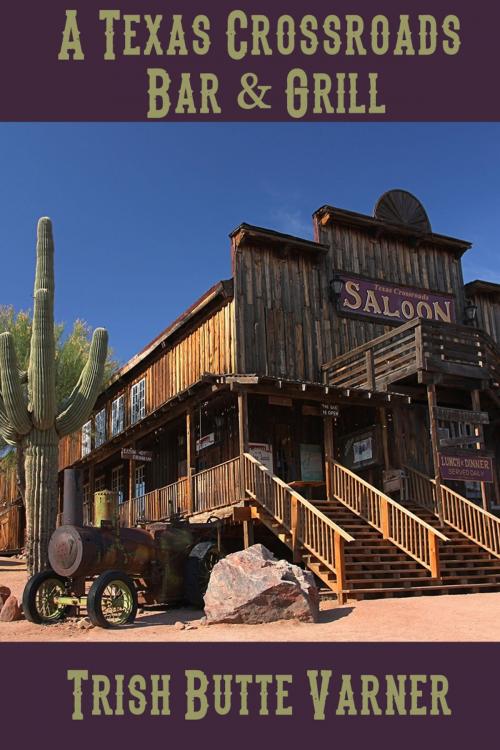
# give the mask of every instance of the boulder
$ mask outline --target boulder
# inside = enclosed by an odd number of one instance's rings
[[[11,594],[11,590],[7,587],[2,585],[0,585],[0,611],[7,600]]]
[[[319,614],[319,594],[311,573],[283,560],[277,560],[271,552],[261,544],[256,544],[243,551],[234,553],[229,555],[217,563],[212,571],[207,591],[204,597],[206,624],[223,623],[234,623],[257,624],[283,620],[296,620],[306,622],[316,622]]]
[[[19,604],[17,599],[14,595],[10,595],[5,602],[0,613],[0,622],[12,622],[17,620],[21,620],[23,616],[22,610]]]

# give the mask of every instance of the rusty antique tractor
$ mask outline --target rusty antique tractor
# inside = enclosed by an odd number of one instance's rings
[[[101,627],[117,627],[134,621],[140,596],[142,605],[168,605],[186,602],[201,609],[211,570],[220,557],[220,527],[218,523],[192,524],[185,522],[153,523],[144,528],[123,528],[119,523],[117,494],[105,491],[95,494],[93,526],[84,526],[74,475],[65,472],[63,524],[53,532],[49,545],[49,560],[51,568],[34,575],[28,582],[23,593],[23,607],[26,618],[32,622],[42,624],[55,623],[68,614],[86,609],[90,620]]]

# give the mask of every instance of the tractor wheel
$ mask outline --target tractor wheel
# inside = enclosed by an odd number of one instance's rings
[[[26,619],[36,624],[50,624],[60,621],[64,616],[68,608],[64,605],[58,605],[55,597],[66,595],[66,579],[58,575],[52,570],[45,570],[32,576],[25,587],[22,600],[23,610]]]
[[[93,624],[105,628],[112,628],[131,623],[135,620],[138,604],[136,587],[132,579],[121,571],[107,571],[99,576],[92,585],[88,595],[87,604],[88,615]]]
[[[202,542],[194,546],[185,562],[184,571],[184,599],[190,604],[198,608],[202,609],[204,605],[204,596],[207,589],[211,573],[214,566],[220,559],[220,555],[216,546],[213,542]]]

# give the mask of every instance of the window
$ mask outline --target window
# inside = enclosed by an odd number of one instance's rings
[[[98,477],[96,477],[94,485],[94,492],[98,492],[102,491],[106,489],[106,480],[105,475],[101,475]]]
[[[87,456],[91,452],[92,448],[91,444],[92,428],[92,423],[89,419],[82,427],[82,443],[81,441],[82,449],[82,457]]]
[[[145,499],[144,495],[146,494],[145,473],[145,466],[143,464],[136,467],[135,472],[135,497],[139,499],[135,503],[136,514],[136,519],[144,520],[145,510]]]
[[[120,504],[124,502],[124,475],[123,466],[121,465],[112,469],[112,478],[111,487],[112,491],[118,493],[118,498]]]
[[[145,468],[144,464],[143,464],[136,467],[135,474],[135,497],[141,496],[145,494]]]
[[[116,435],[124,430],[124,396],[122,395],[115,399],[112,403],[112,421],[111,432],[112,436]]]
[[[144,377],[143,379],[133,385],[131,389],[131,425],[137,422],[145,416],[145,389],[146,381]]]
[[[104,408],[96,414],[95,419],[95,448],[97,448],[104,444],[106,440],[106,409]]]

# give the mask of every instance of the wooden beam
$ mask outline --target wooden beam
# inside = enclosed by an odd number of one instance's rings
[[[379,410],[380,419],[382,435],[382,443],[385,469],[388,470],[391,468],[390,452],[389,441],[388,424],[387,415],[387,411],[385,407],[381,407]]]
[[[244,548],[246,549],[254,544],[254,537],[253,520],[247,520],[243,522],[243,536]]]
[[[193,463],[195,459],[194,430],[193,415],[193,411],[191,408],[186,411],[186,463],[188,482],[188,512],[193,514],[195,503],[193,477]]]
[[[442,501],[441,476],[439,461],[439,440],[437,422],[435,415],[435,408],[437,404],[436,387],[434,383],[427,385],[428,407],[430,421],[432,449],[434,468],[434,475],[436,486],[436,496],[438,515],[441,523],[443,523]]]
[[[128,514],[128,523],[129,527],[133,527],[135,521],[133,509],[133,499],[135,495],[135,480],[136,460],[129,460],[128,465],[129,465],[128,480],[128,497],[129,501]],[[137,443],[133,442],[127,447],[135,448],[136,444]]]
[[[478,439],[477,446],[479,450],[485,449],[484,430],[482,424],[479,424],[474,427],[474,432]],[[485,482],[480,482],[482,503],[484,510],[489,511],[489,499],[487,486]],[[476,389],[471,392],[472,407],[474,411],[481,412],[481,406],[480,391]]]
[[[249,435],[248,420],[248,399],[246,391],[238,391],[238,415],[239,437],[239,453],[241,458],[240,477],[240,499],[245,499],[246,493],[244,463],[242,457],[245,452],[248,452]],[[250,529],[245,532],[245,525],[244,527],[244,533],[250,533]]]
[[[334,437],[335,433],[334,422],[334,417],[323,417],[324,433],[324,443],[325,465],[326,491],[328,500],[333,500],[335,492],[334,481],[333,468],[331,464],[335,457],[335,442]]]

